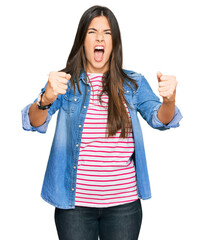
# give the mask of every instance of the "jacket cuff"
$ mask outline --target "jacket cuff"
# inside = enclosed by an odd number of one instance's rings
[[[163,130],[171,128],[175,128],[180,126],[179,121],[180,123],[180,121],[183,117],[180,111],[176,105],[175,107],[175,111],[173,119],[167,124],[166,125],[164,124],[159,120],[157,114],[158,116],[158,111],[161,105],[162,104],[160,104],[156,106],[153,113],[152,122],[153,128],[157,128]]]
[[[29,109],[31,105],[30,103],[29,105],[28,105],[21,111],[22,115],[22,126],[24,130],[31,131],[36,131],[40,133],[46,133],[48,126],[49,122],[51,119],[51,114],[50,116],[48,112],[46,120],[41,126],[37,127],[33,127],[30,122],[29,115]]]

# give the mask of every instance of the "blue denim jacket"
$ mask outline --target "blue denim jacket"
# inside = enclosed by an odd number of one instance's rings
[[[83,127],[89,103],[91,90],[89,83],[87,83],[85,73],[83,72],[80,77],[79,86],[80,86],[81,94],[79,92],[76,85],[75,95],[73,90],[70,86],[70,82],[68,82],[68,88],[66,94],[58,96],[56,100],[51,107],[48,112],[47,118],[45,122],[42,126],[36,128],[31,126],[28,115],[30,104],[22,110],[22,120],[24,129],[30,131],[37,131],[41,133],[45,133],[52,115],[59,109],[55,133],[44,179],[41,195],[44,200],[58,208],[66,209],[75,208],[75,196],[77,172],[77,166]],[[129,105],[129,111],[131,119],[135,146],[135,150],[133,154],[133,158],[136,169],[137,189],[139,198],[143,199],[147,199],[151,198],[151,193],[147,167],[142,132],[137,114],[138,111],[151,127],[161,130],[178,127],[182,116],[178,108],[175,106],[175,115],[171,122],[167,125],[162,124],[157,117],[157,113],[161,103],[158,97],[153,92],[146,79],[140,74],[130,71],[124,70],[129,76],[137,82],[138,86],[137,90],[124,83],[124,89],[125,97]],[[41,90],[44,91],[46,86]]]

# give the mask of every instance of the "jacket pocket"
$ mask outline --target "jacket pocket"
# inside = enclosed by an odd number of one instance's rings
[[[74,113],[76,110],[80,101],[81,101],[81,95],[74,95],[70,93],[68,95],[67,93],[63,96],[63,100],[62,107],[65,112],[69,114]]]

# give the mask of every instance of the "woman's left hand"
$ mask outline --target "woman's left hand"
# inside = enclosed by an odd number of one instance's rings
[[[161,72],[157,72],[158,83],[159,85],[158,90],[161,97],[163,97],[163,102],[175,102],[176,93],[177,81],[175,76],[171,75],[162,75],[162,73]]]

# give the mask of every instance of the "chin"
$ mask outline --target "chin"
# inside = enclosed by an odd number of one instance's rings
[[[107,71],[109,68],[109,66],[107,62],[106,63],[102,62],[95,62],[95,65],[94,63],[93,67],[95,70],[102,71],[102,73]]]

